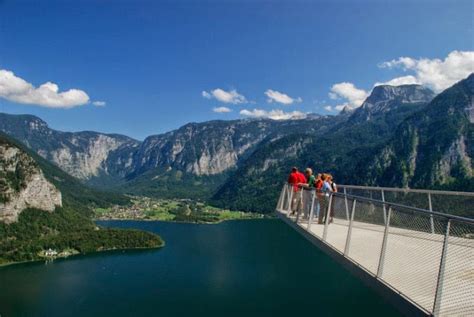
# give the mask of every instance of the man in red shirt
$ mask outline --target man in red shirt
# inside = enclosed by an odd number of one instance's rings
[[[301,198],[301,194],[300,196],[299,192],[301,189],[298,185],[302,183],[306,184],[307,181],[305,176],[303,173],[299,172],[297,167],[293,167],[290,174],[288,178],[288,182],[291,186],[292,184],[293,190],[291,208],[291,214],[295,214],[296,211],[300,208],[302,203]]]
[[[300,172],[298,171],[297,167],[293,167],[290,174],[288,178],[288,182],[293,188],[293,192],[297,192],[298,190],[298,183],[300,183],[300,175],[299,177]]]

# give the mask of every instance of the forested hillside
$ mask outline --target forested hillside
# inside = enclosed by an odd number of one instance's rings
[[[1,156],[0,161],[0,175],[9,175],[0,185],[0,196],[4,198],[0,202],[0,216],[9,211],[8,206],[25,206],[17,211],[15,217],[10,217],[0,222],[0,263],[35,260],[44,259],[44,250],[53,249],[68,255],[112,249],[154,247],[162,246],[163,242],[159,236],[150,233],[133,230],[125,230],[107,229],[96,226],[89,217],[92,213],[91,207],[96,206],[106,207],[112,204],[127,204],[129,199],[119,194],[100,192],[86,187],[78,181],[55,166],[34,154],[17,142],[3,135],[0,135]],[[37,187],[44,186],[55,195],[55,206],[45,211],[42,206],[49,206],[51,196],[44,196],[41,190],[28,190],[28,186],[34,181]],[[36,192],[38,196],[31,196]],[[39,178],[44,175],[44,179]]]

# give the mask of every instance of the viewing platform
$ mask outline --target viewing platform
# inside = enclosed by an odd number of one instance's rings
[[[474,193],[468,193],[355,186],[339,186],[340,193],[318,194],[313,190],[302,190],[296,191],[290,185],[284,185],[276,209],[279,217],[366,282],[408,315],[461,316],[474,316],[474,220],[465,216],[474,215]],[[450,214],[450,210],[465,217]],[[329,210],[329,217],[322,218]]]

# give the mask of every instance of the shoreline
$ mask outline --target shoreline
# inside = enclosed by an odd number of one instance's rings
[[[95,223],[97,221],[127,221],[150,222],[164,222],[180,224],[211,225],[215,225],[230,221],[258,220],[269,219],[277,219],[277,217],[272,214],[262,215],[261,217],[226,219],[221,220],[214,222],[203,222],[181,221],[168,220],[150,219],[124,218],[94,218],[91,220]],[[13,262],[0,263],[0,269],[9,266],[27,263],[44,262],[59,260],[64,260],[73,257],[92,254],[97,254],[105,252],[116,251],[123,251],[146,250],[159,249],[163,248],[167,244],[163,239],[163,243],[159,246],[153,247],[145,247],[123,248],[115,248],[99,250],[92,252],[71,254],[69,255],[50,258],[45,258],[25,261]]]
[[[65,256],[60,256],[52,258],[45,258],[25,261],[13,262],[0,263],[0,269],[6,267],[14,265],[29,263],[44,262],[44,263],[51,262],[58,260],[65,260],[72,257],[82,256],[87,255],[104,253],[114,251],[126,251],[143,250],[162,249],[166,244],[163,239],[163,243],[159,246],[153,247],[144,247],[122,248],[115,248],[99,250],[91,252],[83,253],[78,253],[72,254]]]
[[[268,215],[263,215],[262,217],[246,218],[224,219],[218,221],[212,222],[204,222],[182,221],[166,220],[154,219],[132,218],[94,218],[91,220],[95,222],[98,221],[138,221],[149,222],[153,221],[162,222],[175,223],[180,224],[178,223],[189,224],[198,224],[211,225],[218,224],[229,221],[237,221],[250,220],[273,219],[277,219],[277,217],[270,214]]]

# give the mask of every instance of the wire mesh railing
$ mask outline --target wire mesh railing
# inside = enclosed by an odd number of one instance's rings
[[[397,291],[427,313],[437,316],[461,316],[474,315],[474,220],[472,219],[402,204],[410,201],[404,199],[401,203],[375,196],[370,197],[348,194],[348,185],[344,192],[323,194],[313,190],[301,189],[286,185],[282,189],[277,208],[279,212],[350,260],[356,263],[370,274]],[[474,203],[470,203],[462,210],[474,212]],[[442,192],[445,197],[456,196]],[[424,191],[416,194],[428,195]]]
[[[401,188],[381,187],[360,186],[352,185],[338,185],[339,191],[346,194],[380,200],[433,211],[470,218],[474,218],[474,192],[445,191],[435,190]]]

